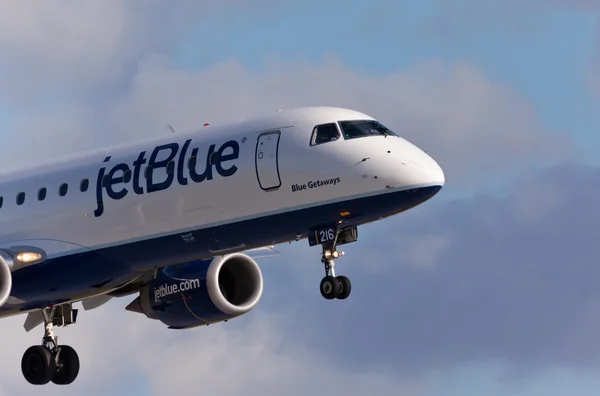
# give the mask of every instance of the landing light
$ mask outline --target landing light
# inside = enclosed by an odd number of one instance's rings
[[[46,253],[42,249],[32,246],[13,246],[6,250],[13,258],[17,267],[24,266],[35,264],[45,261],[47,257]]]
[[[42,259],[43,256],[39,253],[31,252],[22,252],[17,255],[16,259],[22,263],[29,263],[37,261]]]

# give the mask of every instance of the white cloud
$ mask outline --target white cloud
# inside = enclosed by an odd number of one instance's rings
[[[121,82],[124,67],[149,45],[144,40],[143,17],[136,19],[134,9],[121,0],[93,1],[73,1],[66,2],[48,1],[38,4],[11,0],[10,6],[4,6],[0,18],[0,48],[6,61],[2,65],[2,76],[0,80],[4,89],[3,95],[10,95],[10,101],[19,105],[32,105],[55,98],[61,100],[66,95],[80,94],[87,89],[97,89],[103,85]],[[50,89],[57,92],[45,92]]]
[[[348,260],[369,263],[363,270],[373,274],[383,275],[386,273],[400,268],[414,267],[420,270],[435,270],[448,250],[452,248],[451,239],[448,235],[437,233],[431,230],[399,230],[385,233],[385,242],[381,241],[382,237],[382,229],[380,224],[375,223],[368,225],[360,226],[360,244],[344,246],[349,254]],[[364,246],[378,246],[383,248],[384,254],[373,254],[372,249],[365,249]],[[342,270],[346,267],[342,265]]]
[[[15,0],[3,0],[0,4],[3,11],[0,15],[0,50],[3,59],[0,65],[0,84],[3,93],[16,107],[46,105],[66,100],[75,103],[86,100],[93,101],[113,90],[118,91],[127,85],[127,79],[135,70],[138,59],[146,53],[171,53],[181,37],[187,33],[186,28],[203,22],[217,11],[225,10],[229,13],[242,12],[262,6],[279,7],[277,0],[262,0],[258,1],[238,0],[213,1],[209,0],[183,0],[175,2],[156,0],[48,0],[41,3],[26,2]]]

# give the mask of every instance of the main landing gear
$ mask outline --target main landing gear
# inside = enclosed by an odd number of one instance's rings
[[[23,375],[28,382],[34,385],[45,385],[51,381],[57,385],[66,385],[70,384],[77,378],[79,371],[79,359],[77,354],[73,348],[67,345],[58,345],[58,339],[54,333],[54,325],[60,326],[64,326],[75,323],[77,310],[73,310],[70,304],[43,309],[42,311],[45,327],[45,333],[43,338],[42,345],[32,346],[24,353],[21,364]]]
[[[323,297],[328,300],[335,299],[343,300],[349,297],[351,290],[351,282],[346,276],[336,276],[335,271],[335,260],[345,253],[337,251],[337,246],[348,243],[356,242],[357,238],[357,226],[339,230],[336,226],[323,229],[318,229],[309,234],[309,243],[311,247],[320,244],[322,248],[322,256],[321,261],[324,265],[325,269],[325,276],[322,280],[320,286],[320,290]]]

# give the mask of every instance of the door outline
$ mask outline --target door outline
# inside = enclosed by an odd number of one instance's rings
[[[279,147],[281,136],[281,132],[282,131],[278,130],[260,133],[257,139],[255,151],[255,170],[258,183],[261,189],[266,192],[274,191],[280,188],[282,184],[279,169]],[[277,142],[275,148],[275,169],[277,177],[277,184],[265,187],[263,185],[261,182],[258,163],[259,158],[259,146],[263,138],[269,135],[277,135]],[[263,177],[265,172],[263,169]]]

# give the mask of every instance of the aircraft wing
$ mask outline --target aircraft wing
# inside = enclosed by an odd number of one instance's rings
[[[248,250],[241,252],[255,259],[270,258],[274,257],[281,256],[280,252],[276,250],[274,245],[267,246]]]

